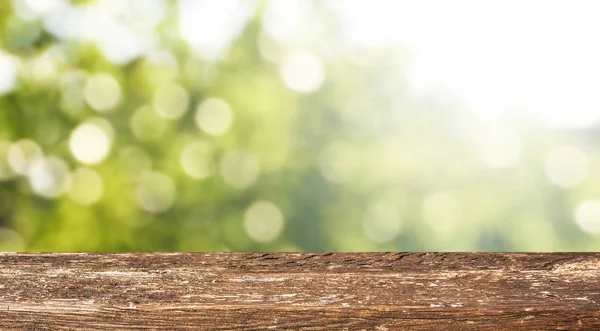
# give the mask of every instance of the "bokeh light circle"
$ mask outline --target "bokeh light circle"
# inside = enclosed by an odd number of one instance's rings
[[[34,192],[42,197],[51,199],[56,198],[64,194],[69,188],[71,180],[71,175],[67,163],[63,160],[54,156],[48,156],[50,157],[40,159],[33,163],[29,172],[29,183]]]
[[[68,193],[69,198],[79,204],[85,206],[91,205],[99,201],[103,194],[103,188],[104,186],[102,178],[96,171],[88,168],[79,168],[74,171],[72,175],[70,187]]]
[[[15,172],[21,174],[26,174],[33,163],[43,157],[43,153],[40,147],[37,143],[32,140],[27,139],[23,139],[11,144],[8,150],[8,163]]]
[[[109,123],[104,120],[97,120],[95,121],[88,121],[81,124],[73,130],[69,140],[69,147],[71,152],[76,159],[82,163],[91,165],[100,163],[105,159],[111,150],[112,142],[112,128]]]
[[[157,114],[162,117],[168,119],[177,119],[182,117],[188,109],[190,97],[188,93],[181,85],[169,83],[158,88],[153,97],[153,107]]]
[[[214,149],[213,145],[208,142],[202,141],[195,141],[185,146],[181,154],[181,158],[180,160],[182,167],[186,174],[195,179],[204,179],[210,177],[215,173],[216,167],[213,157],[213,153]]]
[[[271,242],[278,238],[282,232],[284,227],[284,217],[281,211],[273,202],[261,200],[254,203],[247,209],[244,215],[244,228],[249,237],[254,241],[260,243],[266,243]]]
[[[136,192],[139,205],[143,209],[151,213],[161,213],[170,209],[173,205],[176,199],[176,187],[174,181],[168,175],[158,172],[149,172],[142,175],[138,183]]]
[[[122,95],[121,87],[119,83],[112,75],[105,73],[97,73],[87,78],[84,89],[84,97],[90,107],[100,112],[108,111],[116,107],[120,102]]]
[[[14,230],[2,227],[0,227],[0,252],[14,252],[23,250],[25,247],[25,242],[22,236]]]
[[[10,92],[14,89],[16,85],[19,67],[19,61],[13,56],[0,50],[0,95],[6,94]]]
[[[581,230],[587,233],[592,234],[600,234],[600,200],[587,200],[577,205],[575,213],[575,219],[577,224]]]
[[[304,93],[308,93],[313,92],[320,88],[325,79],[325,71],[324,66],[320,58],[311,53],[305,52],[299,52],[295,53],[292,53],[286,56],[281,63],[280,74],[283,81],[287,87],[297,92]]]
[[[11,145],[7,142],[0,141],[0,180],[8,180],[14,178],[17,174],[13,168],[10,163],[10,147]]]
[[[205,100],[198,106],[195,117],[196,125],[207,134],[217,136],[226,133],[230,128],[233,122],[233,118],[234,116],[230,106],[225,100],[213,97]]]
[[[226,153],[222,158],[220,164],[220,173],[227,184],[237,189],[244,189],[249,187],[255,183],[259,176],[261,168],[259,160],[256,155],[248,151],[242,150],[234,150]]]

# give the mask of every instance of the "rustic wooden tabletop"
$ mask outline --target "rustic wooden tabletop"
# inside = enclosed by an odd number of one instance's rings
[[[98,253],[0,253],[0,330],[45,330],[136,329],[263,330],[267,329],[322,330],[600,330],[600,253],[550,253],[530,254],[508,253]]]

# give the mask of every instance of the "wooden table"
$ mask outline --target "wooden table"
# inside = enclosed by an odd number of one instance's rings
[[[115,330],[134,329],[268,330],[272,329],[321,330],[600,330],[600,253],[545,253],[541,254],[495,253],[118,253],[68,253],[28,254],[0,253],[0,330],[111,329]]]

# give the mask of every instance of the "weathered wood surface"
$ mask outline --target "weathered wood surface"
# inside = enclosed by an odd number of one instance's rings
[[[0,330],[111,329],[152,329],[261,330],[265,329],[340,330],[600,330],[600,254],[592,253],[579,254],[421,253],[211,253],[139,254],[22,254],[0,253]]]

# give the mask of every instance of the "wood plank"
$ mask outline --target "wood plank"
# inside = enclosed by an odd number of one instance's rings
[[[550,330],[600,330],[600,253],[563,253],[533,254],[511,253],[124,253],[0,253],[0,329],[4,330],[187,329],[242,330],[287,329],[314,330],[321,329],[352,330]]]

